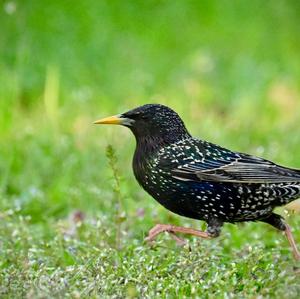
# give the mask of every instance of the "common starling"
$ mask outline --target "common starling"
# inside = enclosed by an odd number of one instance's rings
[[[261,221],[269,224],[285,233],[290,244],[295,258],[300,261],[300,255],[289,227],[280,215],[273,213],[273,208],[285,205],[300,196],[300,170],[292,169],[278,165],[270,161],[247,154],[232,151],[206,141],[195,138],[190,135],[178,114],[168,107],[157,104],[147,104],[124,113],[96,121],[95,124],[118,124],[128,127],[133,133],[136,139],[136,147],[133,159],[133,170],[138,183],[153,197],[167,209],[182,216],[205,221],[208,225],[205,231],[166,224],[158,224],[150,230],[147,240],[151,241],[162,232],[169,232],[178,242],[183,241],[175,233],[185,233],[204,238],[213,238],[219,236],[223,222],[234,223],[248,221]]]

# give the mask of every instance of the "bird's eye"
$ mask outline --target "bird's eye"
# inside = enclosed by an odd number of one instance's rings
[[[133,114],[132,113],[131,118],[136,120],[138,119],[143,120],[147,120],[148,118],[148,116],[146,114],[138,112],[137,112]]]
[[[131,115],[131,118],[136,119],[140,118],[140,113],[138,112],[134,113]]]
[[[145,120],[149,118],[145,113],[137,112],[129,112],[131,113],[126,113],[125,116],[131,119],[136,120]]]

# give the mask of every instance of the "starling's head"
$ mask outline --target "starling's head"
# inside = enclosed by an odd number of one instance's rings
[[[125,126],[131,129],[138,141],[142,138],[146,138],[149,137],[153,138],[158,137],[167,141],[174,141],[183,137],[190,136],[185,127],[183,122],[176,112],[169,108],[165,106],[158,104],[147,104],[121,114],[96,121],[95,124],[117,124]]]

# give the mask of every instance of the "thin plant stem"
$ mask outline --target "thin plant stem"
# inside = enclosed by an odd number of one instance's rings
[[[117,163],[118,161],[115,150],[111,145],[108,145],[106,149],[106,156],[108,160],[108,163],[112,171],[113,179],[113,184],[114,200],[113,204],[115,211],[115,224],[116,228],[115,247],[119,249],[121,245],[121,207],[122,209],[121,202],[120,177],[119,172],[119,171],[117,167]]]

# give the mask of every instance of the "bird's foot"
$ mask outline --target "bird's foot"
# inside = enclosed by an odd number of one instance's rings
[[[145,239],[145,240],[150,242],[154,240],[157,236],[158,235],[163,232],[168,232],[177,243],[177,244],[182,245],[186,244],[186,241],[185,241],[176,235],[176,233],[184,233],[193,235],[204,238],[210,238],[212,237],[209,233],[194,229],[190,228],[181,227],[167,224],[157,224],[150,230],[148,235]]]
[[[171,226],[171,225],[160,224],[157,224],[149,231],[148,235],[145,239],[145,241],[150,242],[151,242],[155,239],[157,235],[163,232],[171,232],[171,234],[174,238],[175,235],[173,231],[172,233]]]
[[[286,223],[285,233],[288,240],[292,249],[294,257],[297,261],[300,261],[300,253],[297,247],[290,228]]]

